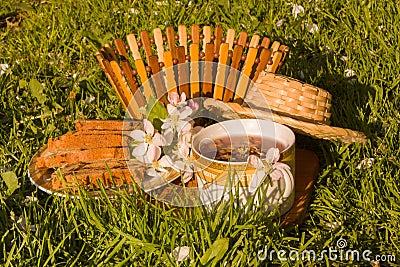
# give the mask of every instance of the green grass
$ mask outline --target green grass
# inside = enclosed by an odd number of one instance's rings
[[[190,257],[181,266],[222,265],[226,262],[233,266],[263,266],[267,262],[257,261],[257,253],[266,246],[270,250],[313,249],[318,253],[327,248],[335,249],[338,238],[345,238],[350,249],[371,250],[374,254],[396,255],[396,262],[381,262],[381,266],[400,264],[400,205],[399,114],[400,98],[399,5],[394,1],[298,1],[306,10],[295,19],[291,13],[293,7],[285,1],[218,1],[212,2],[190,1],[81,1],[73,0],[29,1],[1,0],[0,21],[0,64],[8,64],[9,68],[0,77],[0,166],[1,172],[12,171],[17,175],[19,188],[11,192],[5,182],[0,181],[0,264],[7,266],[118,266],[171,266],[180,265],[169,255],[176,246],[190,246]],[[195,23],[202,25],[220,25],[225,29],[243,30],[280,40],[292,48],[282,72],[328,90],[333,94],[332,125],[365,131],[369,138],[367,144],[346,145],[341,143],[301,138],[300,147],[311,147],[319,154],[321,166],[307,218],[301,227],[287,231],[280,229],[277,223],[259,213],[242,216],[238,210],[219,208],[210,215],[200,207],[192,210],[167,209],[147,202],[144,194],[138,190],[131,196],[121,194],[112,202],[106,198],[95,200],[84,194],[80,200],[51,197],[36,190],[27,177],[28,163],[35,152],[51,138],[72,130],[75,119],[121,119],[125,115],[122,107],[94,57],[95,50],[106,42],[145,29],[183,24],[188,26]],[[319,262],[274,260],[276,265],[297,266],[338,266],[349,265],[370,266],[369,262],[330,261],[326,258]],[[358,164],[367,157],[376,159],[371,167],[358,169]],[[319,31],[311,35],[304,26],[306,22],[318,24]],[[355,70],[355,77],[346,77],[345,69]],[[274,24],[283,17],[287,20],[280,28]],[[85,98],[95,96],[95,102],[85,103]],[[28,201],[27,196],[37,197],[38,201]]]

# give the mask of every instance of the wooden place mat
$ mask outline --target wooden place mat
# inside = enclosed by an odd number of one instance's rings
[[[302,223],[306,216],[306,212],[310,201],[314,186],[315,181],[318,174],[319,165],[319,161],[317,155],[313,152],[308,150],[296,149],[296,153],[295,174],[295,197],[293,207],[285,214],[281,218],[281,224],[284,228],[302,224]]]

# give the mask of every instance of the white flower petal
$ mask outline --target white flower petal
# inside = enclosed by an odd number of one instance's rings
[[[5,74],[7,70],[9,67],[9,65],[7,64],[0,64],[0,75],[1,75]]]
[[[179,134],[184,134],[189,133],[189,135],[192,128],[192,124],[186,121],[183,121],[184,123]]]
[[[161,154],[161,148],[153,144],[149,144],[146,155],[147,156],[149,161],[153,162],[158,160]]]
[[[254,155],[250,155],[248,159],[249,159],[249,165],[253,168],[259,169],[263,167],[264,167],[264,166],[261,159],[258,157]]]
[[[185,92],[182,92],[180,99],[180,102],[185,102],[186,100],[186,96]]]
[[[194,99],[190,99],[189,102],[189,107],[194,111],[198,110],[199,108],[199,104],[194,101],[192,100]]]
[[[355,76],[356,74],[356,72],[355,71],[350,69],[346,69],[345,72],[345,76],[349,78]]]
[[[298,15],[298,14],[303,13],[304,13],[304,7],[300,5],[294,4],[293,3],[292,14],[296,19]]]
[[[168,100],[171,105],[176,106],[178,104],[179,98],[179,97],[178,93],[174,92],[170,92],[172,93],[168,94]]]
[[[171,144],[173,140],[174,136],[173,133],[173,129],[171,128],[167,128],[163,133],[163,137],[164,143],[161,145],[166,146],[167,146]]]
[[[280,162],[276,162],[273,166],[273,169],[271,173],[270,174],[271,179],[274,180],[278,180],[282,178],[286,175],[286,176],[291,174],[291,169],[289,165]]]
[[[143,142],[144,140],[145,132],[140,130],[135,130],[130,133],[130,137],[136,140],[136,141]]]
[[[284,17],[283,19],[280,19],[280,20],[276,22],[276,26],[279,27],[280,27],[287,21]]]
[[[163,146],[164,142],[165,144],[165,140],[164,138],[160,133],[156,132],[153,137],[152,140],[153,144],[156,146]]]
[[[258,170],[253,176],[250,182],[248,189],[251,194],[255,193],[258,187],[259,187],[263,180],[266,174],[264,170]]]
[[[146,174],[150,176],[154,177],[159,175],[157,171],[156,172],[155,168],[151,167],[153,168],[149,168],[146,170]]]
[[[164,119],[164,122],[161,127],[161,129],[172,129],[173,124],[172,124],[170,119],[166,119],[165,121]]]
[[[184,260],[188,257],[190,252],[190,248],[187,246],[183,246],[181,247],[177,247],[173,250],[172,255],[177,262],[180,262]]]
[[[184,172],[182,175],[183,184],[184,183],[186,183],[190,181],[193,177],[193,172]]]
[[[186,106],[187,107],[183,107],[179,114],[179,119],[182,120],[186,118],[192,114],[192,110],[191,108]]]
[[[266,161],[270,164],[274,163],[278,161],[280,156],[280,153],[278,148],[272,148],[268,149],[268,150],[266,154]]]
[[[313,23],[306,23],[306,27],[309,32],[312,33],[318,32],[319,29],[317,24]]]
[[[356,168],[359,169],[366,169],[372,167],[373,164],[375,160],[374,158],[368,158],[364,159],[358,164]]]
[[[146,119],[143,120],[144,125],[144,129],[146,133],[152,136],[153,136],[154,132],[154,128],[151,122]]]
[[[178,111],[176,107],[170,104],[167,104],[167,111],[169,115],[172,115],[177,113]]]
[[[134,156],[136,158],[141,157],[146,154],[148,148],[148,144],[146,143],[141,143],[137,145],[132,151],[132,156]]]
[[[189,156],[190,150],[190,145],[186,143],[178,143],[178,146],[179,156],[183,158],[187,158]]]
[[[159,160],[159,164],[163,167],[172,167],[172,163],[173,163],[171,158],[167,155],[165,155]]]
[[[282,171],[283,170],[275,169],[273,170],[272,170],[270,174],[269,174],[272,180],[276,180],[274,181],[282,179],[284,175]]]

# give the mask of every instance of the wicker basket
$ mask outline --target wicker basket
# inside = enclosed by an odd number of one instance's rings
[[[332,97],[330,93],[323,89],[305,83],[286,76],[263,72],[255,83],[255,87],[251,88],[248,94],[248,98],[251,99],[253,90],[257,90],[261,92],[263,96],[263,101],[267,101],[269,108],[278,113],[306,121],[329,125],[331,114],[330,110]]]

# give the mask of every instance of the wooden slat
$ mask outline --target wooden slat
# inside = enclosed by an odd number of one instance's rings
[[[128,105],[128,100],[124,94],[123,95],[122,87],[121,87],[117,78],[113,70],[109,61],[105,59],[103,61],[103,65],[104,65],[107,72],[111,78],[113,82],[114,86],[113,87],[117,95],[120,99],[125,109]]]
[[[173,58],[177,58],[175,43],[175,37],[174,28],[172,26],[168,26],[167,28],[166,26],[167,41],[168,45],[168,49],[171,51],[172,55]]]
[[[177,85],[175,79],[175,75],[173,67],[173,60],[171,51],[165,51],[164,54],[164,62],[165,66],[164,67],[165,71],[166,83],[168,93],[173,92],[178,92],[177,87]]]
[[[179,41],[179,45],[184,47],[184,54],[187,55],[187,33],[186,26],[182,25],[179,25],[178,28]]]
[[[118,38],[114,40],[114,43],[118,52],[120,56],[125,57],[123,58],[128,59],[127,52],[126,54],[125,46],[122,39],[120,38]]]
[[[253,35],[250,42],[249,47],[257,47],[257,44],[258,46],[260,40],[260,36],[258,35]]]
[[[203,42],[203,50],[205,53],[206,49],[206,44],[210,43],[211,39],[211,27],[209,26],[204,26],[203,29],[203,33],[204,37]]]
[[[152,90],[149,82],[147,82],[148,80],[148,78],[144,63],[142,59],[139,59],[135,60],[135,65],[139,76],[141,80],[141,83],[143,87],[144,95],[147,101],[149,100],[151,96],[154,96],[154,94]]]
[[[192,98],[199,97],[200,95],[200,85],[199,80],[200,82],[199,73],[199,44],[197,43],[192,43],[190,46],[190,60],[191,58],[190,66],[191,70],[190,71],[190,82],[191,80],[190,87],[191,85],[190,91],[191,95],[189,96]]]
[[[258,49],[253,47],[250,47],[247,54],[246,60],[242,69],[238,83],[235,94],[234,101],[239,103],[241,104],[242,103],[246,93],[248,85],[250,81],[250,75],[257,55]]]
[[[229,50],[233,50],[234,39],[235,37],[235,33],[234,29],[228,29],[226,39],[226,43],[230,44],[229,45]]]
[[[150,42],[149,35],[147,31],[144,30],[140,32],[140,36],[143,47],[145,54],[147,62],[149,62],[149,59],[152,54],[151,44]]]
[[[245,43],[246,45],[248,35],[247,32],[240,32],[237,44],[243,46],[241,47],[245,47]]]
[[[160,62],[164,62],[164,49],[162,36],[162,32],[160,28],[155,28],[153,31],[155,43],[156,45],[158,57]]]
[[[215,38],[214,41],[214,52],[217,53],[219,52],[221,43],[222,43],[223,32],[222,28],[218,26],[218,27],[215,28],[214,33]]]
[[[258,79],[259,75],[265,68],[271,56],[271,51],[270,49],[262,48],[261,52],[259,57],[260,61],[258,65],[256,70],[252,79],[254,82]]]
[[[271,40],[269,39],[271,38],[265,37],[264,37],[261,43],[261,46],[265,48],[269,48]]]
[[[213,72],[213,65],[212,63],[214,59],[214,45],[213,43],[209,43],[207,44],[206,45],[205,55],[204,70],[204,77],[203,75],[204,80],[202,88],[202,96],[208,97],[212,97],[213,96],[212,92]]]
[[[108,53],[106,48],[104,47],[103,47],[99,50],[104,58],[105,59],[109,61],[113,60],[111,55]]]
[[[120,98],[123,103],[129,114],[132,118],[141,118],[141,115],[139,111],[139,107],[138,107],[136,102],[135,101],[131,101],[133,97],[132,93],[131,92],[128,88],[121,73],[121,69],[116,61],[112,61],[108,64],[110,64],[113,74],[114,78],[117,82],[115,83],[117,88],[118,88],[117,93],[121,94]]]
[[[220,45],[219,56],[219,60],[216,77],[215,82],[214,95],[214,99],[221,100],[223,99],[225,80],[227,65],[226,66],[228,59],[229,43],[224,43]]]
[[[128,84],[131,89],[133,96],[134,94],[135,99],[138,103],[139,106],[141,106],[145,105],[145,101],[139,89],[137,81],[133,74],[131,67],[129,63],[126,59],[122,59],[124,60],[121,60],[122,70],[124,71]]]
[[[139,106],[143,106],[145,105],[145,101],[142,94],[141,93],[139,89],[138,91],[138,86],[137,81],[133,74],[132,69],[130,65],[128,60],[128,56],[126,51],[125,46],[121,38],[118,38],[114,40],[115,47],[116,45],[117,50],[121,57],[121,65],[122,69],[125,74],[126,79],[134,97]]]
[[[152,75],[152,79],[155,90],[157,97],[161,102],[166,103],[167,103],[166,95],[165,94],[167,93],[163,80],[162,72],[161,74],[157,55],[151,55],[149,58],[149,66],[151,67]]]
[[[105,63],[108,62],[103,56],[100,50],[96,52],[96,57],[100,65],[109,81],[111,85],[119,97],[118,90],[115,83],[113,78],[111,76],[109,72],[109,70],[106,66]],[[109,67],[109,62],[108,65]],[[111,70],[111,67],[110,68]]]
[[[272,45],[271,46],[272,52],[278,51],[280,46],[280,43],[278,41],[274,41]]]
[[[140,56],[139,48],[137,44],[136,38],[134,34],[128,34],[127,37],[128,44],[133,55],[134,60],[142,59],[141,58],[141,54]]]
[[[282,52],[280,51],[276,51],[275,53],[274,51],[272,58],[273,64],[271,65],[267,65],[267,71],[275,73],[278,67],[282,57]]]
[[[243,46],[239,45],[235,45],[232,58],[231,67],[229,71],[229,75],[227,79],[226,86],[226,88],[224,92],[223,100],[224,102],[228,102],[232,100],[233,98],[236,84],[238,71],[237,70],[238,67],[240,62],[243,51]]]
[[[110,58],[110,61],[115,60],[116,62],[117,58],[114,52],[114,49],[110,43],[106,43],[104,46],[105,49],[107,53]]]
[[[185,93],[186,97],[190,97],[189,88],[189,75],[187,67],[189,67],[184,63],[186,62],[185,57],[185,49],[182,45],[177,48],[178,60],[178,64],[179,62],[178,69],[178,74],[179,92],[180,94]]]
[[[192,25],[192,29],[191,33],[192,37],[192,44],[198,44],[200,43],[200,39],[199,37],[200,33],[200,29],[199,25]]]

